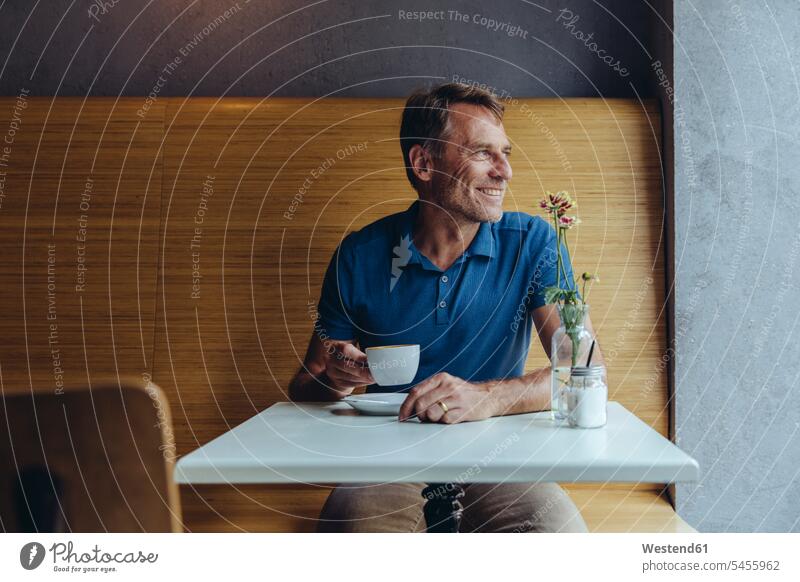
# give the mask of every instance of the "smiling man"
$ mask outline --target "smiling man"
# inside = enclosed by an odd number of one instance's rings
[[[400,130],[400,142],[409,181],[420,197],[406,211],[386,217],[346,237],[331,260],[323,284],[318,310],[320,315],[303,366],[289,386],[292,400],[338,400],[366,383],[368,392],[408,392],[399,418],[447,424],[480,420],[493,416],[550,409],[550,367],[523,373],[534,328],[549,357],[550,339],[560,323],[555,307],[544,304],[543,289],[556,284],[555,232],[544,219],[519,212],[503,212],[502,204],[512,173],[509,159],[512,147],[503,127],[504,106],[493,94],[472,86],[450,83],[412,94],[405,105]],[[528,484],[466,484],[461,531],[586,532],[584,520],[565,492],[555,483]],[[424,531],[422,482],[337,487],[331,494],[320,517],[319,531]],[[421,344],[420,367],[411,385],[377,387],[366,365],[365,349],[373,345]],[[596,349],[596,363],[603,363],[602,354]]]

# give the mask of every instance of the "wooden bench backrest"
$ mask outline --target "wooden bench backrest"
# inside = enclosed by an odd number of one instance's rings
[[[342,236],[381,217],[404,209],[417,197],[406,180],[397,134],[403,100],[196,99],[171,101],[167,109],[162,198],[162,241],[155,342],[155,379],[173,399],[179,450],[184,453],[286,396],[286,385],[301,363],[312,329],[312,318],[325,267]],[[611,395],[661,432],[667,432],[667,389],[658,365],[665,345],[662,237],[663,214],[658,147],[660,122],[653,102],[586,100],[528,100],[508,106],[504,126],[514,145],[512,181],[505,209],[538,213],[537,204],[544,190],[569,190],[577,196],[582,223],[571,241],[576,271],[599,271],[602,281],[592,290],[592,317],[610,367]],[[548,365],[540,344],[533,344],[528,367]]]

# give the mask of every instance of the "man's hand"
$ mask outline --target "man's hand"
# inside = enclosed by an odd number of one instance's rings
[[[466,421],[481,420],[495,415],[495,403],[490,393],[488,384],[474,384],[446,373],[439,373],[413,387],[402,405],[399,414],[400,422],[416,416],[421,422],[438,422],[450,424]],[[441,407],[440,402],[446,405]]]
[[[352,393],[357,386],[375,383],[368,366],[366,354],[349,342],[339,341],[331,341],[331,345],[336,348],[330,352],[326,351],[325,364],[325,374],[329,387],[337,392],[342,397]]]

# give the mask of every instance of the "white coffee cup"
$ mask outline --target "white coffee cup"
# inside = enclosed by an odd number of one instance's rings
[[[366,352],[369,368],[377,384],[381,386],[391,386],[411,383],[416,375],[418,369],[420,352],[420,345],[410,345],[380,346],[367,348]]]

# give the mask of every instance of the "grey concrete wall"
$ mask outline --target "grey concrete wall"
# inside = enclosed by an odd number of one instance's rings
[[[700,531],[800,531],[800,458],[799,319],[800,241],[800,143],[800,6],[795,0],[694,2],[675,0],[675,152],[676,384],[677,392],[675,426],[678,444],[700,461],[703,477],[699,484],[677,486],[678,513]]]
[[[112,0],[50,0],[46,2],[5,1],[0,9],[0,94],[15,95],[24,87],[34,95],[147,95],[157,87],[161,95],[280,95],[317,96],[339,91],[338,95],[401,96],[427,81],[457,77],[478,81],[518,96],[634,96],[633,86],[645,92],[648,58],[642,43],[646,35],[650,10],[646,4],[627,0],[574,0],[570,2],[506,0],[495,2],[469,0],[445,2],[376,0],[372,1],[292,1],[202,0],[195,2]],[[590,49],[592,41],[628,71],[627,76],[616,73]],[[422,21],[407,18],[404,14],[422,10],[440,11],[441,18]],[[568,30],[560,12],[566,6],[577,19]],[[482,18],[497,20],[497,28],[481,23]],[[587,41],[576,38],[577,32],[593,36]]]

